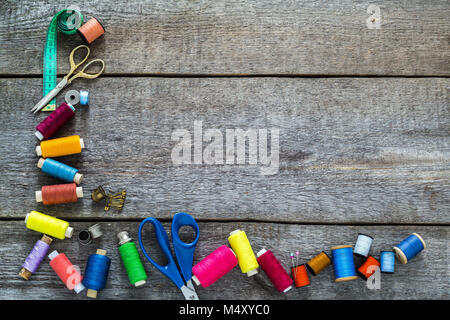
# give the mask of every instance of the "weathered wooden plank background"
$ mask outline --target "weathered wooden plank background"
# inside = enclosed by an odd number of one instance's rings
[[[81,247],[75,239],[56,241],[52,247],[65,253],[83,269],[88,255],[98,247],[106,248],[113,262],[107,288],[99,296],[104,299],[182,299],[182,294],[147,262],[150,279],[145,288],[131,289],[117,254],[116,233],[124,229],[136,236],[138,222],[149,215],[168,221],[176,211],[187,211],[200,221],[201,236],[195,258],[196,262],[227,240],[228,233],[237,228],[245,229],[256,251],[266,246],[274,251],[288,268],[288,252],[300,249],[303,261],[337,244],[353,244],[359,231],[375,236],[373,254],[391,247],[412,232],[420,232],[429,247],[408,265],[398,265],[394,275],[382,275],[382,290],[368,290],[362,280],[335,285],[331,268],[312,280],[312,286],[280,295],[273,289],[264,274],[249,280],[237,268],[209,289],[198,288],[199,298],[296,299],[448,299],[450,290],[448,262],[450,178],[449,40],[449,1],[380,1],[382,29],[370,30],[366,25],[368,3],[345,1],[196,1],[77,1],[84,16],[100,18],[108,33],[90,46],[93,56],[103,58],[107,65],[105,76],[94,81],[75,81],[71,88],[90,90],[90,108],[78,109],[76,118],[57,135],[80,134],[88,146],[81,155],[61,158],[84,173],[85,198],[77,204],[45,207],[34,202],[34,190],[57,181],[41,173],[36,166],[34,127],[45,115],[32,116],[28,111],[41,95],[42,52],[48,23],[56,12],[69,5],[71,1],[1,1],[0,6],[0,155],[0,196],[3,200],[0,221],[4,234],[0,248],[0,299],[79,298],[64,288],[46,262],[28,283],[16,276],[21,265],[39,235],[23,226],[25,213],[34,209],[69,220],[77,231],[99,220],[106,231],[100,241]],[[278,174],[261,176],[260,166],[173,165],[170,155],[175,144],[170,135],[176,129],[186,129],[193,133],[194,121],[202,121],[204,129],[280,129],[280,165]],[[123,212],[104,212],[101,206],[90,201],[89,195],[100,183],[115,191],[125,187],[129,193]],[[58,40],[58,73],[66,73],[68,52],[81,40],[61,35]],[[62,103],[64,92],[56,99]]]

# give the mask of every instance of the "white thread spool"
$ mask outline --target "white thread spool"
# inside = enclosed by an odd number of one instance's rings
[[[354,247],[353,253],[358,256],[366,258],[368,257],[371,246],[373,241],[373,237],[360,233],[358,235],[357,241]]]

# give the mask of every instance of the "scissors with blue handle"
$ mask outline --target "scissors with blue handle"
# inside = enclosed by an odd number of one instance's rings
[[[199,238],[199,228],[195,219],[188,214],[183,212],[179,212],[174,215],[171,227],[172,241],[173,246],[180,270],[178,269],[171,252],[168,236],[162,224],[156,219],[152,217],[146,218],[139,224],[138,235],[139,244],[144,255],[150,263],[154,265],[158,270],[164,274],[180,289],[187,300],[199,300],[192,282],[192,267],[195,248]],[[147,222],[153,225],[157,241],[168,261],[167,266],[162,266],[156,263],[148,254],[142,242],[142,229]],[[196,234],[195,239],[190,243],[185,243],[180,239],[178,234],[181,227],[188,226],[193,228]]]
[[[105,66],[104,60],[99,59],[95,59],[87,63],[80,72],[70,77],[76,69],[82,65],[88,58],[90,53],[89,47],[85,45],[80,45],[73,49],[69,57],[70,66],[70,70],[68,74],[59,82],[53,90],[52,90],[37,103],[31,110],[34,114],[43,108],[63,89],[67,86],[71,84],[74,79],[79,78],[93,79],[98,77],[103,73]],[[82,61],[76,64],[74,60],[74,56],[75,52],[82,48],[87,49],[87,53]],[[84,71],[91,65],[96,62],[100,63],[102,66],[100,71],[94,74],[88,73]]]

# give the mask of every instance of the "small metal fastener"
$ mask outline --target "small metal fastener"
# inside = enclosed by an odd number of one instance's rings
[[[93,239],[95,239],[101,237],[103,233],[102,233],[101,229],[101,225],[98,223],[88,228],[88,230],[90,233]]]
[[[80,101],[80,93],[76,90],[71,90],[67,92],[65,96],[65,101],[70,104],[74,106],[75,105],[77,105]]]
[[[78,240],[82,245],[86,245],[90,243],[91,243],[92,239],[91,234],[88,230],[83,230],[79,232],[78,236]]]
[[[97,202],[102,200],[106,198],[107,197],[106,193],[102,187],[103,186],[99,186],[91,193],[91,197],[93,201]]]

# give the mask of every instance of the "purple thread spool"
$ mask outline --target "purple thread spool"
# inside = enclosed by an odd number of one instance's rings
[[[74,116],[75,116],[75,108],[71,105],[65,102],[64,102],[57,108],[48,116],[40,123],[36,126],[36,130],[35,135],[40,140],[47,139],[52,136],[55,132]]]
[[[37,241],[35,245],[26,259],[19,274],[23,278],[28,281],[31,276],[37,269],[49,250],[52,239],[44,234],[41,239]]]

